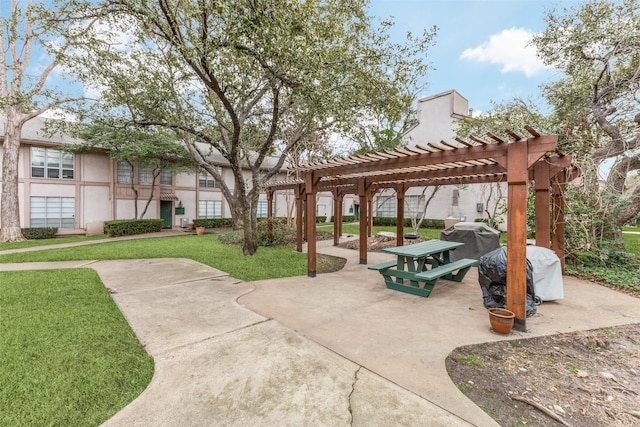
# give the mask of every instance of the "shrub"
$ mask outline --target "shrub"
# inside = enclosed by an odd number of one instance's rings
[[[163,219],[133,219],[131,220],[121,220],[105,221],[105,232],[111,237],[115,237],[127,235],[131,235],[154,232],[158,232],[162,230],[163,223]]]
[[[195,228],[201,226],[207,228],[223,228],[232,226],[232,218],[201,218],[199,219],[194,219],[193,222]]]
[[[440,219],[433,219],[425,218],[421,224],[421,228],[444,229],[444,220]],[[373,222],[373,226],[395,226],[397,222],[397,217],[374,217]],[[406,227],[411,227],[411,218],[405,218],[404,225]]]
[[[59,229],[55,227],[35,227],[33,228],[22,228],[22,233],[25,238],[31,240],[42,239],[46,239],[53,238]]]
[[[356,221],[355,220],[355,215],[343,215],[342,220],[343,223],[352,222]]]
[[[268,221],[262,221],[258,223],[257,234],[258,232],[258,241],[261,246],[272,246],[270,245],[282,246],[294,243],[296,240],[296,236],[295,229],[287,226],[287,222],[286,218],[272,218],[271,225],[272,223],[272,238],[268,239]]]
[[[326,222],[327,218],[327,216],[316,216],[316,223],[322,223]]]

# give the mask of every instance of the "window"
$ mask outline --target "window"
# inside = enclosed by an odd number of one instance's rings
[[[416,216],[420,217],[424,210],[425,204],[425,197],[421,195],[414,195],[410,196],[405,196],[405,215]]]
[[[172,185],[172,174],[170,170],[163,169],[160,173],[160,185],[165,185],[169,186]]]
[[[452,206],[458,206],[459,204],[459,191],[458,189],[454,189],[452,195]]]
[[[206,170],[201,169],[199,175],[199,188],[219,188],[220,186],[217,180],[210,174]],[[222,173],[222,167],[216,167],[217,172],[221,175]]]
[[[218,201],[200,200],[199,203],[199,209],[198,218],[221,218],[222,216],[221,208],[222,208],[222,201]]]
[[[75,228],[75,198],[46,197],[30,197],[31,211],[30,215],[31,227],[47,227],[70,228]]]
[[[396,196],[394,195],[392,196],[378,196],[376,199],[375,216],[380,217],[396,217],[397,213],[396,206]]]
[[[117,183],[122,184],[129,184],[133,183],[133,168],[128,162],[124,161],[119,161],[117,164]]]
[[[154,169],[152,168],[144,167],[140,167],[139,170],[139,183],[142,185],[152,185],[154,180],[154,175],[153,177]]]
[[[258,200],[257,213],[257,217],[260,218],[266,218],[268,215],[268,201],[264,200],[260,200],[259,202]],[[272,211],[275,212],[275,199],[272,203]]]
[[[61,179],[74,179],[74,174],[75,159],[73,153],[67,153],[56,149],[39,147],[31,147],[31,177],[36,178]]]

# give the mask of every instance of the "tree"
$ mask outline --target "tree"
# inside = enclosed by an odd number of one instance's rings
[[[548,13],[546,17],[547,29],[533,38],[539,56],[546,64],[563,72],[566,77],[544,86],[544,94],[553,106],[561,127],[562,150],[570,152],[583,168],[583,183],[592,185],[586,189],[583,201],[589,201],[605,217],[601,231],[608,240],[618,235],[621,226],[640,213],[640,186],[628,187],[628,177],[640,168],[640,114],[640,99],[638,95],[640,83],[640,4],[635,0],[610,1],[604,0],[593,0],[578,6]],[[605,173],[605,180],[597,180],[598,172]]]
[[[84,59],[84,68],[75,68],[86,83],[102,89],[99,105],[85,116],[108,113],[121,116],[140,126],[159,126],[173,131],[185,144],[195,162],[220,182],[222,192],[230,207],[235,226],[244,229],[243,253],[250,255],[257,250],[256,218],[259,195],[264,184],[281,171],[288,153],[303,141],[319,131],[348,135],[356,124],[385,112],[391,117],[406,106],[414,83],[426,68],[425,54],[436,30],[428,31],[404,44],[394,44],[389,41],[389,21],[374,27],[365,12],[365,0],[330,0],[321,2],[289,0],[243,0],[207,2],[186,0],[148,2],[141,0],[110,0],[107,6],[111,13],[108,28],[117,28],[120,33],[134,33],[127,47],[105,43],[99,53],[88,51],[79,55],[78,60]],[[218,151],[228,162],[234,176],[233,186],[226,185],[211,163],[209,153]]]
[[[438,184],[434,186],[426,187],[422,187],[421,193],[419,198],[420,202],[415,204],[409,214],[411,218],[411,222],[412,228],[414,233],[418,234],[420,227],[426,216],[426,213],[429,205],[434,198],[436,194],[441,188]],[[426,194],[429,189],[431,194],[425,199]]]
[[[0,109],[4,117],[5,129],[3,142],[1,207],[0,214],[0,241],[18,241],[23,240],[20,224],[18,188],[18,170],[19,152],[22,128],[26,122],[55,107],[71,100],[49,85],[48,80],[55,68],[60,64],[60,60],[72,46],[75,39],[86,32],[91,26],[91,21],[82,20],[82,25],[70,25],[70,21],[75,23],[87,8],[84,4],[53,0],[48,2],[49,7],[31,0],[24,1],[12,0],[10,5],[4,2],[0,8],[0,43],[2,50],[0,57]],[[33,54],[42,48],[48,55],[50,62],[43,66],[31,63]]]
[[[481,138],[485,137],[486,133],[490,132],[509,140],[508,134],[501,135],[507,130],[522,134],[525,125],[531,126],[542,134],[556,133],[557,125],[550,116],[547,116],[540,112],[535,102],[529,99],[516,99],[500,104],[492,102],[492,109],[477,117],[471,117],[463,118],[457,131],[458,136],[465,139],[472,135]],[[480,191],[484,212],[487,216],[489,225],[497,229],[505,220],[506,206],[504,198],[506,189],[503,183],[490,183],[480,185]]]
[[[109,156],[117,162],[124,162],[128,164],[130,172],[129,183],[134,196],[134,215],[136,219],[144,217],[153,199],[156,187],[156,182],[162,170],[169,169],[175,172],[179,170],[194,169],[194,165],[188,152],[183,146],[176,142],[174,134],[162,129],[148,127],[142,128],[116,122],[112,123],[96,123],[78,128],[72,127],[74,136],[84,141],[68,148],[75,152],[91,151],[97,149],[106,150]],[[138,209],[139,191],[134,175],[135,168],[150,168],[152,175],[150,191],[146,199],[144,208],[140,214]]]

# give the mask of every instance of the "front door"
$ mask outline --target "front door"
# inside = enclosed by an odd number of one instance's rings
[[[163,220],[163,228],[172,228],[172,215],[173,201],[160,201],[160,215]]]

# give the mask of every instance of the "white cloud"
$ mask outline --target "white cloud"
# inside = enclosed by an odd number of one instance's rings
[[[501,72],[505,73],[515,71],[522,71],[528,78],[547,68],[536,56],[536,48],[527,44],[535,34],[525,29],[512,27],[514,28],[503,30],[501,33],[490,36],[489,40],[476,47],[466,49],[461,55],[461,59],[465,59],[502,65]]]

